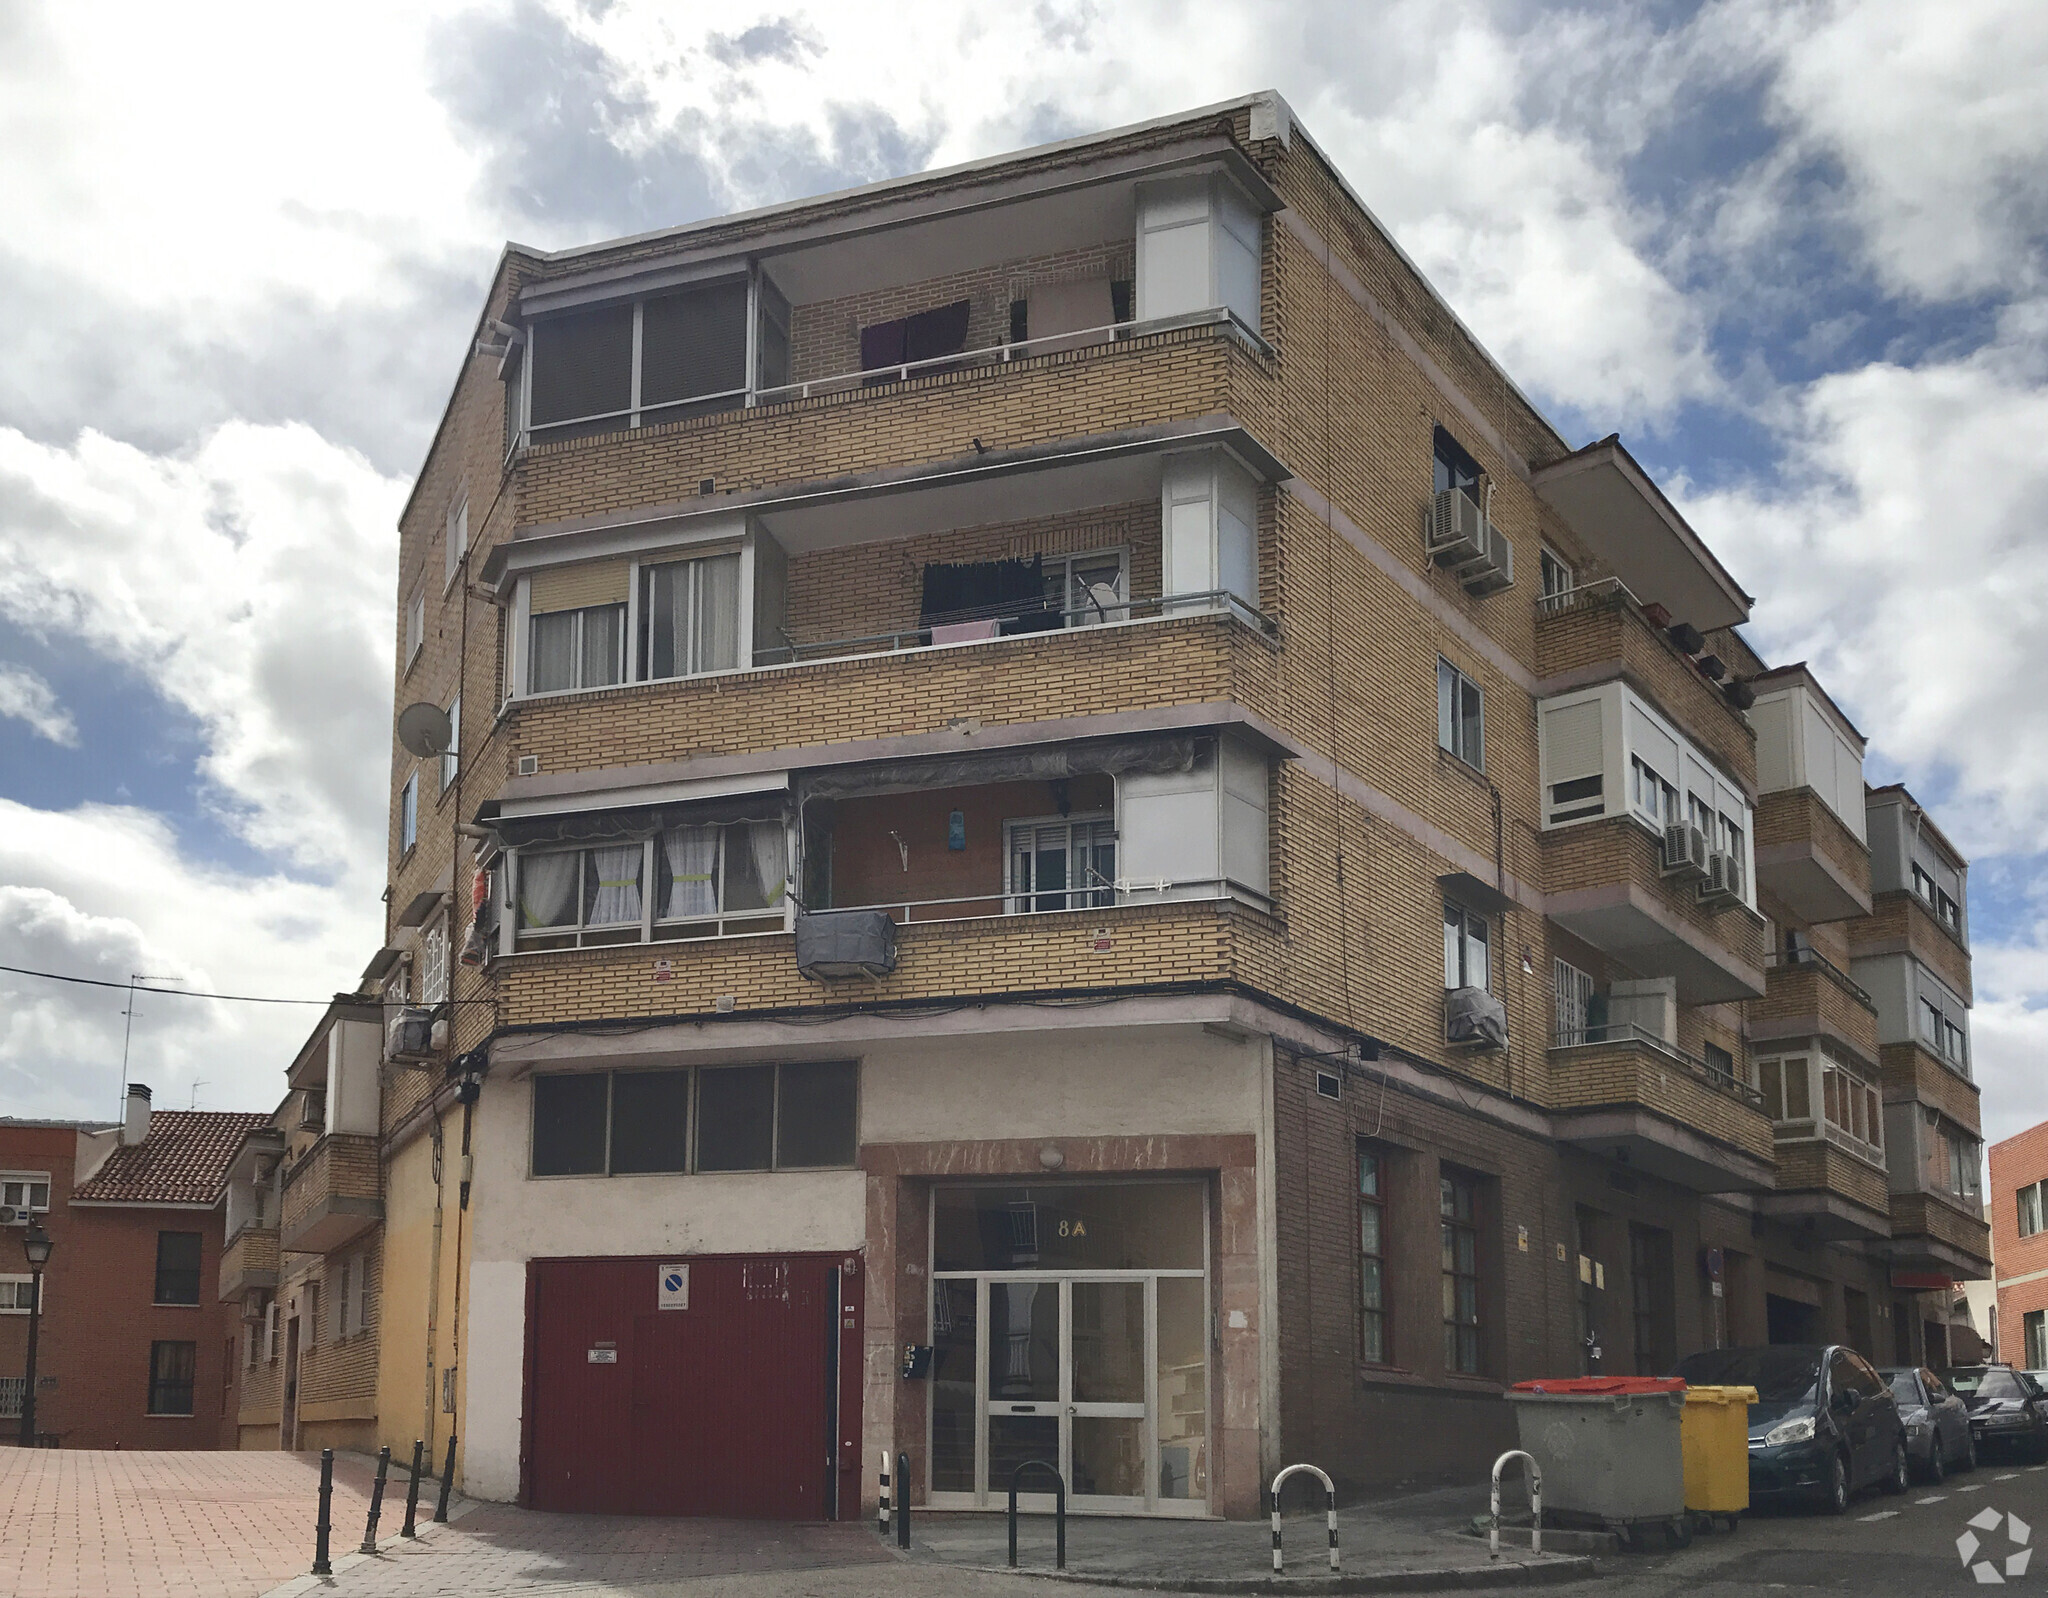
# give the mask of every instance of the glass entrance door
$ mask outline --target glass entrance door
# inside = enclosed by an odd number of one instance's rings
[[[936,1282],[932,1489],[935,1505],[1001,1507],[1013,1474],[1024,1461],[1043,1460],[1057,1467],[1068,1486],[1070,1508],[1121,1513],[1200,1513],[1206,1508],[1207,1402],[1204,1283],[1200,1277],[980,1277]],[[1054,1505],[1047,1478],[1040,1472],[1020,1481],[1020,1506],[1049,1511]]]

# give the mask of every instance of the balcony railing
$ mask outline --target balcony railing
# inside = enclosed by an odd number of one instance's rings
[[[1552,1047],[1554,1051],[1600,1047],[1632,1043],[1644,1046],[1717,1091],[1757,1109],[1763,1108],[1761,1092],[1742,1079],[1685,1052],[1657,1034],[1626,1021],[1559,1029]]]
[[[1812,970],[1826,978],[1861,1006],[1875,1013],[1877,1008],[1874,998],[1846,972],[1811,947],[1804,947],[1794,950],[1774,949],[1765,956],[1766,970]]]
[[[382,1219],[381,1185],[375,1136],[328,1133],[283,1173],[280,1242],[286,1252],[327,1253],[349,1242]]]
[[[755,667],[820,661],[1087,629],[1201,614],[1231,614],[1271,640],[1278,637],[1278,623],[1227,589],[1098,601],[1067,610],[1050,608],[1023,610],[1014,601],[968,608],[926,617],[890,630],[823,640],[800,641],[783,629],[783,644],[754,649]]]
[[[595,432],[624,431],[690,415],[763,406],[860,391],[971,368],[1007,364],[1037,356],[1077,349],[1110,346],[1145,336],[1191,328],[1213,327],[1259,354],[1271,354],[1271,346],[1230,309],[1219,307],[1207,311],[1141,321],[1134,320],[997,344],[878,367],[855,369],[771,387],[740,387],[527,425],[507,453],[507,461],[524,445]]]

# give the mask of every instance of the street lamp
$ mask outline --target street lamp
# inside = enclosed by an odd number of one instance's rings
[[[23,1246],[31,1271],[31,1298],[27,1348],[25,1389],[22,1403],[19,1442],[22,1447],[35,1447],[36,1431],[35,1418],[41,1278],[54,1246],[53,1241],[43,1228],[40,1219],[33,1219],[23,1239]]]

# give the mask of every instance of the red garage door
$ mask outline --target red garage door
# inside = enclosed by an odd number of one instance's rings
[[[796,1519],[830,1518],[842,1485],[849,1517],[858,1505],[859,1295],[841,1275],[842,1256],[699,1257],[688,1260],[686,1279],[662,1286],[674,1263],[648,1259],[533,1262],[530,1269],[527,1502],[543,1510]]]

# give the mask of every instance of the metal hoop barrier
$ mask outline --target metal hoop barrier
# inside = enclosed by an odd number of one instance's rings
[[[1497,1558],[1500,1550],[1501,1482],[1504,1467],[1512,1460],[1524,1460],[1532,1512],[1532,1553],[1541,1553],[1542,1479],[1540,1468],[1531,1454],[1521,1449],[1504,1452],[1494,1463],[1491,1475],[1490,1524],[1489,1545],[1491,1554]]]
[[[889,1451],[883,1448],[880,1452],[880,1464],[877,1521],[877,1535],[886,1542],[889,1538],[891,1529],[891,1464]]]
[[[1008,1563],[1011,1568],[1017,1567],[1018,1502],[1019,1480],[1028,1470],[1043,1470],[1053,1478],[1055,1494],[1056,1569],[1065,1569],[1066,1541],[1066,1489],[1063,1477],[1054,1465],[1044,1460],[1028,1460],[1019,1464],[1012,1472],[1008,1498]]]
[[[1330,1477],[1317,1467],[1303,1462],[1285,1468],[1276,1475],[1269,1490],[1270,1497],[1272,1550],[1272,1568],[1275,1574],[1281,1573],[1283,1564],[1280,1498],[1280,1490],[1286,1480],[1297,1473],[1309,1473],[1322,1483],[1325,1493],[1329,1547],[1329,1569],[1334,1572],[1340,1570],[1340,1561],[1334,1485]]]

